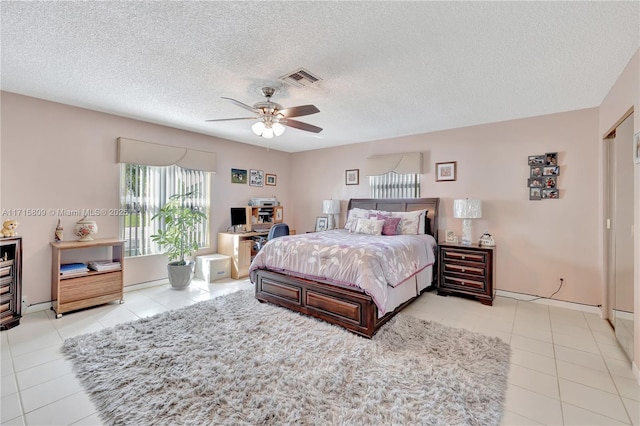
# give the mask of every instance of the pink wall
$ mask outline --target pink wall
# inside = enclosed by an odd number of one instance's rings
[[[549,297],[558,287],[564,277],[564,287],[554,298],[592,305],[601,304],[600,262],[598,255],[598,112],[596,108],[570,112],[372,142],[293,154],[291,199],[297,214],[294,226],[301,230],[313,230],[316,215],[321,215],[321,199],[334,198],[343,200],[342,225],[347,199],[354,197],[369,197],[368,177],[361,175],[359,186],[345,186],[344,170],[357,168],[364,172],[367,156],[389,153],[423,152],[422,197],[441,197],[439,230],[450,229],[461,235],[461,221],[452,217],[452,199],[468,197],[482,200],[483,218],[473,222],[474,240],[486,231],[493,235],[497,244],[497,271],[496,280],[498,289]],[[561,174],[559,178],[560,200],[529,201],[527,181],[529,171],[527,156],[558,151]],[[434,163],[457,160],[458,176],[456,182],[435,182]]]
[[[601,141],[622,119],[630,109],[634,109],[634,134],[640,131],[640,48],[632,58],[612,88],[603,101],[599,109],[599,125],[598,132],[601,146],[600,153],[601,158],[600,165],[600,205],[604,207],[604,166],[605,162],[604,145]],[[640,164],[635,164],[634,176],[635,180],[634,195],[634,226],[635,230],[634,249],[634,347],[634,361],[636,376],[640,382],[640,247],[640,238],[638,238],[640,227]],[[601,247],[601,272],[606,271],[603,251],[605,238],[604,221],[604,210],[601,208],[599,224],[599,247]],[[601,279],[605,312],[607,311],[604,282],[605,283],[604,275]]]
[[[234,142],[116,116],[27,97],[1,91],[1,190],[0,209],[109,209],[119,207],[119,166],[116,162],[116,140],[119,136],[164,144],[189,147],[218,153],[218,173],[212,178],[211,240],[212,246],[201,253],[215,253],[218,232],[226,230],[230,224],[229,207],[236,205],[245,205],[250,197],[276,195],[284,206],[285,220],[288,212],[291,154]],[[50,301],[51,240],[59,216],[48,214],[42,217],[15,217],[20,223],[18,230],[23,237],[23,291],[31,304]],[[166,257],[159,255],[127,259],[125,269],[125,285],[166,278]],[[230,168],[257,169],[278,175],[277,186],[255,187],[230,183]],[[99,227],[99,237],[117,237],[119,232],[118,217],[94,217]],[[76,240],[71,231],[78,217],[61,217],[65,232],[65,240]]]

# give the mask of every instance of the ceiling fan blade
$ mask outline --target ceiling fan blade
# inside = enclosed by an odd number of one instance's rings
[[[227,121],[242,120],[253,119],[257,119],[260,117],[244,117],[240,118],[234,118],[218,119],[214,119],[204,120],[208,122]]]
[[[284,109],[279,111],[279,114],[281,114],[285,117],[296,117],[308,115],[313,114],[320,112],[318,108],[313,105],[301,105],[303,106],[298,106]]]
[[[240,107],[248,110],[255,113],[259,113],[260,111],[254,108],[253,107],[231,98],[225,97],[223,97],[221,98],[229,101]]]
[[[317,133],[320,133],[323,129],[319,127],[306,123],[295,120],[288,119],[286,120],[281,121],[281,124],[291,127],[306,131]]]

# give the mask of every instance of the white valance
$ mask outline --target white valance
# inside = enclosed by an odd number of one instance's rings
[[[395,154],[372,156],[367,159],[367,175],[373,176],[378,175],[382,175],[391,172],[402,174],[422,174],[422,153],[417,152],[415,153],[409,153]]]
[[[202,151],[136,140],[118,137],[117,163],[124,163],[154,166],[163,166],[176,165],[188,169],[212,172],[216,172],[217,155],[213,152]]]

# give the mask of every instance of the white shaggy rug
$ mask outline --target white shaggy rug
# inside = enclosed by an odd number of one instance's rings
[[[352,425],[406,424],[445,425],[499,425],[502,416],[511,348],[501,340],[419,319],[400,313],[369,340],[355,335],[341,328],[274,306],[258,303],[252,291],[243,291],[90,334],[67,339],[62,350],[72,360],[76,373],[97,407],[101,418],[107,424],[140,425],[296,424],[315,425],[347,424]]]

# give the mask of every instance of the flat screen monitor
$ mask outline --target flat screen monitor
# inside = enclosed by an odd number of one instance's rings
[[[243,207],[232,207],[231,210],[231,225],[234,226],[243,225],[243,226],[247,224],[246,209]]]

